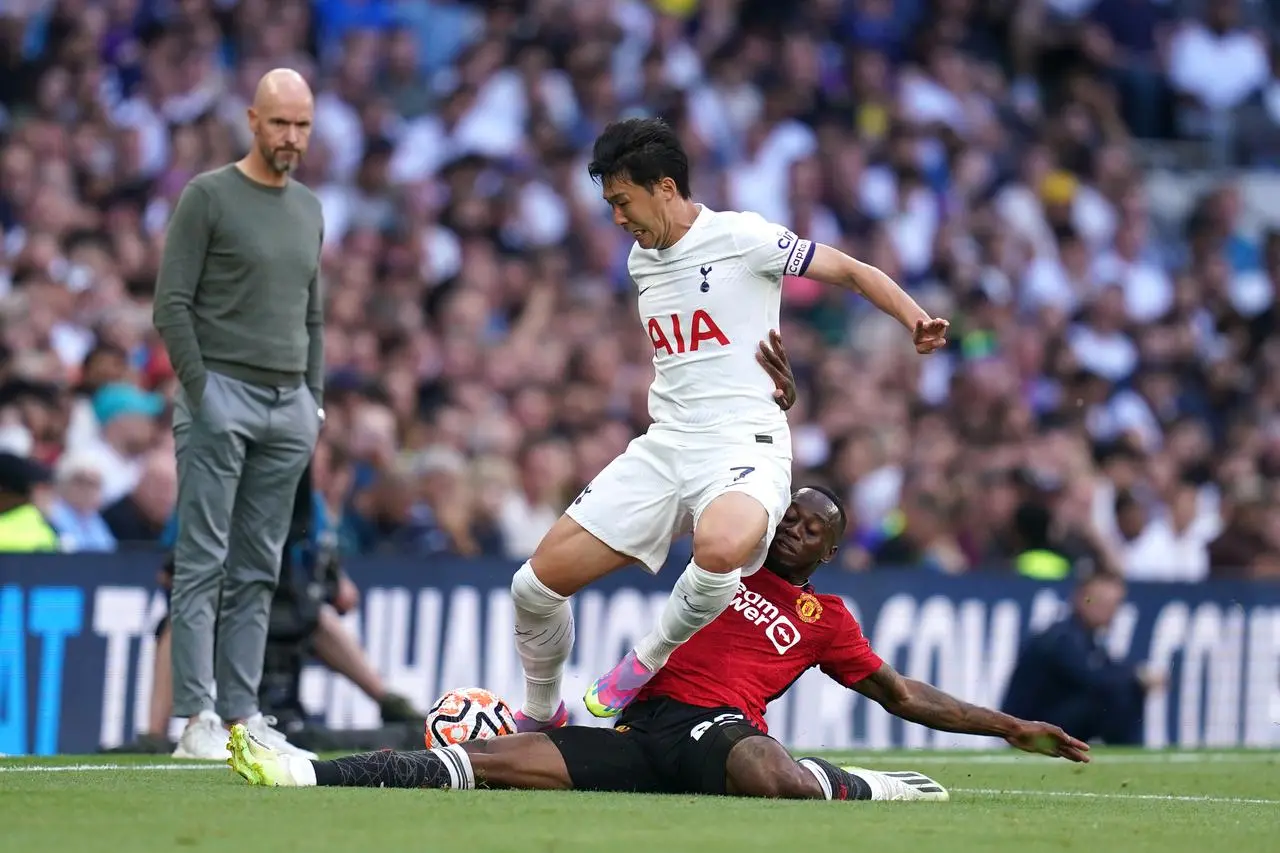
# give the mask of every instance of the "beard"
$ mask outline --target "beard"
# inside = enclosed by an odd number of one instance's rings
[[[278,175],[288,174],[295,170],[299,164],[301,155],[296,149],[287,149],[283,148],[271,149],[265,146],[260,146],[260,151],[264,159]]]

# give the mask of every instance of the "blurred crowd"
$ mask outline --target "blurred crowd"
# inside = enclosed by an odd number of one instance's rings
[[[849,570],[925,564],[945,573],[1014,566],[1022,553],[1047,551],[1150,580],[1280,576],[1280,337],[1275,332],[1280,233],[1254,227],[1242,210],[1239,178],[1216,183],[1179,222],[1151,210],[1137,153],[1148,139],[1200,144],[1217,162],[1264,168],[1280,150],[1280,61],[1267,2],[1110,0],[489,0],[5,0],[0,22],[0,450],[44,465],[32,494],[69,550],[110,550],[160,539],[177,490],[167,409],[175,380],[150,325],[150,301],[169,211],[190,177],[238,158],[250,142],[244,112],[259,75],[278,65],[302,71],[317,92],[314,136],[299,175],[324,201],[324,283],[328,296],[326,425],[313,467],[319,520],[344,552],[527,556],[572,496],[644,427],[652,347],[639,324],[625,265],[631,237],[614,226],[584,168],[591,141],[608,120],[635,114],[662,115],[678,129],[691,155],[695,198],[714,208],[747,209],[884,268],[954,329],[948,352],[921,360],[901,330],[858,299],[799,278],[785,282],[782,333],[801,387],[793,422],[796,483],[824,482],[848,496],[852,526],[840,564]]]

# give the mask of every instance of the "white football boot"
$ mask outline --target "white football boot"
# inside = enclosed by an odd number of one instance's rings
[[[265,716],[259,712],[245,720],[243,724],[248,731],[259,742],[282,754],[312,760],[319,759],[317,754],[291,744],[283,733],[274,728],[277,718]],[[225,733],[223,737],[225,748]]]
[[[315,786],[316,780],[313,766],[308,760],[282,753],[258,741],[243,724],[234,724],[228,734],[227,748],[230,756],[227,763],[235,772],[253,786],[278,787],[298,787]]]
[[[171,757],[182,759],[225,761],[231,756],[227,748],[227,735],[221,719],[215,712],[206,710],[201,712],[196,718],[188,723],[181,736]]]
[[[946,789],[933,779],[915,771],[876,771],[857,767],[847,766],[842,769],[864,780],[871,789],[873,801],[906,801],[910,800],[944,802],[949,800],[949,794]]]

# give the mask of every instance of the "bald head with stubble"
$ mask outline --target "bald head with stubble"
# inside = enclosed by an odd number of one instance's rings
[[[259,80],[252,105],[248,111],[249,122],[261,164],[282,181],[297,168],[308,147],[314,117],[314,99],[309,85],[298,71],[282,68],[270,71]]]

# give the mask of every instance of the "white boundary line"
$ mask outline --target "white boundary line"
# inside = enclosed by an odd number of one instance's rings
[[[1221,797],[1188,795],[1173,795],[1099,792],[1034,790],[974,788],[953,788],[949,790],[955,793],[988,796],[1010,796],[1133,800],[1198,803],[1262,805],[1280,805],[1280,800],[1274,799]]]
[[[10,766],[0,763],[0,773],[37,773],[111,771],[189,771],[218,769],[227,770],[224,762],[211,762],[205,763],[126,764],[111,763],[97,764],[33,765],[14,765]]]
[[[1224,763],[1280,763],[1280,751],[1261,751],[1234,753],[1184,753],[1120,754],[1110,755],[1106,753],[1094,754],[1094,761],[1100,765],[1116,765],[1125,764],[1138,765]],[[1021,765],[1030,762],[1043,761],[1044,757],[1015,753],[944,755],[921,753],[912,755],[896,752],[882,760],[876,753],[838,753],[840,760],[862,761],[868,763],[882,763],[886,760],[895,763],[934,764]]]

